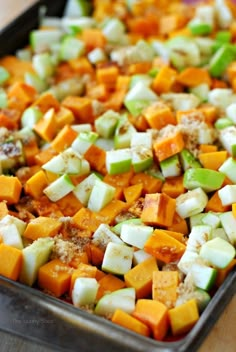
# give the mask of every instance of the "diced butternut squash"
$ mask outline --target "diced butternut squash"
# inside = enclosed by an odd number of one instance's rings
[[[136,297],[139,298],[147,298],[151,295],[152,291],[152,287],[153,275],[154,272],[158,271],[158,268],[156,260],[154,257],[151,257],[130,269],[124,276],[125,284],[126,282],[127,287],[134,287],[136,292]]]
[[[54,218],[40,216],[37,218],[33,219],[28,223],[26,228],[24,232],[24,237],[33,240],[35,240],[42,237],[53,237],[58,234],[62,226],[62,224],[58,219]]]
[[[70,125],[65,125],[58,133],[51,143],[51,147],[57,152],[59,153],[60,152],[71,146],[72,143],[77,136],[79,134],[70,127]]]
[[[18,178],[14,176],[0,175],[0,201],[6,201],[9,205],[18,203],[18,202],[20,198],[22,189],[22,185]]]
[[[69,291],[72,271],[72,268],[58,259],[53,259],[39,268],[38,277],[38,284],[40,288],[52,294],[56,297],[59,297]]]
[[[163,226],[168,226],[172,225],[175,211],[176,200],[163,193],[155,193],[153,194],[146,194],[145,196],[143,210],[141,216],[142,221],[147,224]]]
[[[185,244],[182,243],[174,238],[170,236],[164,231],[160,229],[156,229],[146,242],[144,246],[145,251],[157,258],[165,263],[168,263],[176,261],[180,259],[184,253],[186,248]]]
[[[43,191],[48,185],[48,180],[44,171],[42,170],[40,170],[27,180],[25,185],[24,188],[25,192],[30,195],[34,198],[37,199],[43,196]]]
[[[137,319],[133,317],[129,314],[119,309],[117,309],[114,313],[111,319],[112,322],[119,325],[123,327],[131,330],[135,332],[144,336],[150,336],[150,330],[147,325],[143,323]]]
[[[151,128],[159,130],[169,124],[174,125],[176,125],[176,119],[174,113],[168,105],[161,102],[154,102],[156,103],[150,105],[142,111],[142,113]]]
[[[207,70],[202,68],[194,67],[187,67],[179,73],[176,79],[179,82],[185,86],[190,87],[198,86],[199,85],[205,83],[210,87],[211,83],[211,79],[209,74]]]
[[[161,191],[166,194],[172,198],[177,198],[179,195],[184,193],[185,192],[185,188],[183,182],[183,177],[182,175],[180,176],[173,177],[169,178],[166,178],[164,182]]]
[[[152,294],[152,298],[165,304],[167,307],[169,309],[174,307],[177,297],[177,290],[179,282],[179,275],[177,271],[155,271],[153,273]]]
[[[50,108],[39,121],[34,125],[33,129],[44,141],[48,142],[52,141],[55,136],[57,132],[56,117],[54,108]]]
[[[6,277],[15,281],[18,280],[21,270],[23,258],[22,251],[18,249],[0,242],[0,275],[2,275]]]
[[[91,123],[94,121],[94,117],[92,105],[92,101],[88,97],[68,96],[62,101],[62,106],[72,111],[75,117],[77,123]]]
[[[154,152],[156,156],[159,161],[163,161],[169,157],[174,155],[178,153],[183,149],[185,145],[183,137],[181,133],[181,132],[178,131],[172,134],[171,134],[167,137],[157,138],[157,139],[153,144]]]
[[[98,281],[99,285],[98,291],[96,299],[98,300],[104,295],[108,293],[110,293],[123,288],[125,287],[125,282],[119,278],[112,274],[107,274]]]
[[[169,67],[169,66],[166,65],[161,68],[156,76],[153,81],[152,86],[153,90],[158,94],[166,93],[170,92],[172,87],[175,82],[177,75],[177,71],[174,69]]]
[[[200,153],[198,157],[200,161],[204,168],[215,170],[217,171],[221,165],[225,162],[228,156],[228,155],[227,151],[223,150],[225,151],[219,151],[206,153]]]
[[[48,111],[48,110],[53,108],[55,111],[55,112],[59,111],[60,107],[60,105],[58,101],[54,96],[53,94],[49,92],[45,92],[40,95],[38,99],[36,99],[32,105],[38,107],[40,111],[44,114]]]
[[[131,204],[135,201],[139,199],[142,194],[143,188],[143,184],[141,183],[137,183],[139,184],[132,185],[125,188],[124,189],[124,196],[127,203]]]
[[[153,335],[154,339],[159,340],[163,340],[167,333],[169,327],[168,314],[168,310],[166,306],[161,302],[149,299],[138,299],[134,311],[131,315],[145,324],[150,328]]]
[[[170,324],[171,329],[172,333],[174,336],[186,333],[195,325],[199,318],[199,316],[198,307],[195,299],[191,299],[185,303],[169,310],[168,313]]]
[[[141,183],[143,187],[143,192],[141,192],[145,194],[148,193],[153,193],[160,192],[161,190],[163,181],[162,180],[147,173],[142,172],[134,175],[130,181],[131,185],[135,185]]]

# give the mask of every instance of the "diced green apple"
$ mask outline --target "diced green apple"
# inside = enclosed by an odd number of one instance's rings
[[[91,10],[91,3],[86,0],[68,0],[66,3],[66,5],[63,13],[63,17],[74,18],[78,18],[89,15]]]
[[[139,146],[143,146],[150,149],[152,148],[152,134],[149,132],[135,132],[132,134],[131,141],[131,148],[134,147]]]
[[[144,246],[145,242],[146,242],[153,232],[153,227],[144,225],[126,224],[128,223],[124,224],[123,224],[121,228],[121,232],[120,236],[123,241],[128,244],[143,250]]]
[[[108,244],[110,242],[121,244],[123,244],[123,242],[118,235],[113,232],[107,224],[100,224],[99,226],[94,233],[92,237],[92,243],[99,247],[103,247],[105,248]]]
[[[128,92],[126,95],[124,100],[125,104],[130,101],[136,100],[145,100],[151,102],[149,101],[154,101],[158,100],[158,97],[151,88],[147,87],[147,85],[142,82],[139,82],[133,86]]]
[[[133,168],[135,173],[138,173],[150,168],[153,163],[153,155],[152,150],[144,146],[137,146],[131,148],[132,164]]]
[[[14,223],[10,223],[12,224],[0,224],[0,235],[4,244],[8,245],[21,250],[22,248],[23,250],[23,243],[21,235],[17,227]]]
[[[116,112],[112,110],[109,110],[107,111],[96,119],[95,122],[95,128],[98,134],[103,137],[106,138],[110,138],[114,135],[117,124],[120,117],[120,115]]]
[[[165,93],[161,94],[161,98],[165,101],[170,103],[175,111],[180,110],[184,110],[182,111],[193,109],[197,107],[200,103],[200,99],[195,95],[191,93],[174,93],[170,92],[172,93]]]
[[[7,214],[0,220],[0,224],[7,225],[13,224],[17,227],[17,231],[18,229],[20,235],[22,236],[24,232],[27,225],[26,222],[12,215],[8,214]]]
[[[112,230],[117,234],[120,235],[122,226],[124,225],[122,224],[130,224],[139,225],[143,224],[140,218],[133,218],[125,220],[124,220],[120,222],[113,226]]]
[[[74,286],[72,292],[72,301],[73,305],[77,307],[81,307],[95,304],[96,296],[98,291],[99,285],[96,279],[95,278],[85,277],[78,277],[75,281]]]
[[[114,145],[115,149],[128,148],[130,147],[131,142],[132,134],[136,132],[136,130],[135,128],[128,119],[127,115],[122,115],[120,118],[116,127],[114,138]]]
[[[212,227],[209,225],[196,225],[198,226],[193,226],[189,235],[189,237],[187,243],[187,250],[189,250],[199,253],[200,250],[202,245],[211,239],[212,233]]]
[[[117,18],[111,18],[106,21],[104,27],[103,25],[102,31],[105,37],[109,43],[118,44],[122,41],[121,40],[125,33],[125,26],[123,22]]]
[[[53,202],[55,202],[62,198],[71,192],[75,187],[70,178],[66,173],[58,178],[46,187],[43,191],[44,194]]]
[[[182,304],[191,299],[196,299],[197,305],[200,313],[202,313],[207,306],[211,299],[211,298],[210,294],[206,291],[202,289],[194,287],[192,290],[187,289],[186,291],[180,293],[176,301],[175,305],[178,306]]]
[[[60,51],[60,56],[61,60],[66,61],[78,58],[84,54],[85,50],[85,45],[83,41],[73,36],[66,36],[63,40],[61,44]]]
[[[97,175],[93,173],[92,173],[79,183],[77,184],[73,190],[73,192],[77,199],[85,206],[87,206],[92,189],[95,183],[96,182],[94,181],[99,179]]]
[[[231,205],[232,204],[236,202],[236,185],[227,185],[223,187],[218,191],[218,193],[219,197],[223,206]]]
[[[224,181],[225,177],[225,175],[221,172],[215,170],[203,168],[191,168],[187,170],[186,170],[184,174],[184,176],[183,183],[185,188],[190,190],[193,189],[200,187],[206,192],[211,192],[220,189]]]
[[[200,258],[199,254],[197,252],[189,250],[186,250],[180,259],[177,265],[180,270],[182,271],[186,276],[191,269],[191,268],[194,263],[199,262]]]
[[[220,219],[218,215],[213,213],[214,212],[207,212],[202,218],[202,223],[206,225],[210,225],[212,228],[213,229],[218,228],[220,225],[221,224]]]
[[[115,291],[109,294],[104,295],[98,302],[95,308],[94,313],[101,316],[107,317],[111,317],[115,311],[116,309],[120,309],[125,312],[129,314],[130,314],[134,311],[135,305],[135,296],[136,296],[134,288],[124,288]]]
[[[204,244],[202,246],[200,250],[200,256],[204,259],[211,265],[217,268],[222,269],[226,268],[233,259],[235,257],[236,251],[233,245],[223,239],[218,237],[208,241]]]
[[[2,66],[0,66],[0,85],[4,84],[10,77],[10,73],[7,70],[7,69]]]
[[[230,157],[219,167],[221,168],[217,169],[224,174],[234,183],[236,183],[236,160],[234,158]]]
[[[80,155],[71,148],[68,148],[59,154],[50,159],[48,162],[43,165],[42,166],[43,169],[59,175],[64,174],[72,175],[75,174],[79,175],[81,168],[81,159]]]
[[[124,244],[120,244],[111,242],[109,242],[106,248],[102,264],[102,269],[103,271],[119,275],[123,275],[129,271],[131,269],[134,249]]]
[[[232,211],[228,211],[220,214],[219,215],[223,229],[224,229],[230,242],[232,245],[236,245],[236,219],[233,214]]]
[[[48,261],[51,253],[54,242],[53,238],[40,238],[22,250],[23,258],[23,262],[21,271],[20,276],[20,282],[21,282],[27,285],[32,286],[36,281],[39,268]]]
[[[133,256],[133,264],[134,266],[139,264],[144,261],[152,257],[152,255],[151,255],[142,249],[138,249],[140,250],[135,250]]]
[[[101,210],[106,205],[111,202],[115,194],[116,189],[112,186],[100,180],[95,180],[95,182],[90,195],[88,203],[88,208],[93,211],[97,212]]]
[[[35,30],[31,31],[30,36],[30,43],[34,53],[42,53],[48,50],[50,50],[51,45],[57,43],[59,43],[63,34],[61,30],[59,29],[51,29],[45,30],[47,29],[43,30]]]
[[[206,206],[208,201],[208,197],[206,193],[200,187],[193,190],[190,190],[183,194],[179,195],[176,199],[176,210],[179,215],[183,218],[186,218],[196,214],[198,214],[202,212]]]
[[[131,151],[128,147],[123,149],[111,150],[106,152],[106,168],[109,174],[112,175],[123,173],[129,171],[131,167],[132,158]]]
[[[191,266],[190,272],[186,275],[190,275],[196,287],[200,288],[204,290],[208,291],[211,289],[215,282],[217,275],[217,271],[216,269],[206,265],[195,263]]]
[[[32,59],[33,67],[36,72],[41,79],[46,79],[50,78],[53,74],[55,70],[55,66],[52,60],[52,59],[51,55],[47,52],[43,52],[45,53],[35,54]]]
[[[177,154],[176,154],[160,162],[160,166],[161,170],[162,173],[165,178],[178,176],[181,175],[182,170],[179,158]]]
[[[71,146],[74,150],[82,155],[89,149],[92,144],[94,144],[98,137],[98,133],[91,131],[83,131],[85,132],[80,132],[78,136],[72,143]]]

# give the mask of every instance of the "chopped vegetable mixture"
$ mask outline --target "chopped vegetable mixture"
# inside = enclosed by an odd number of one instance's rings
[[[42,16],[40,27],[31,32],[28,46],[0,59],[0,275],[42,291],[111,321],[144,336],[163,341],[184,336],[197,322],[210,300],[235,265],[236,227],[236,5],[229,1],[220,0],[191,4],[174,1],[147,0],[96,0],[92,3],[82,0],[68,0],[62,18]]]

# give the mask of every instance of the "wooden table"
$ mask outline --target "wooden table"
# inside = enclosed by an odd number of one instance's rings
[[[198,352],[236,352],[236,297],[235,295],[215,325],[213,329],[204,342]],[[0,332],[0,351],[3,352],[52,352],[53,350],[25,340],[4,332]],[[33,0],[0,0],[0,26],[4,26],[6,24],[30,5],[36,1]]]

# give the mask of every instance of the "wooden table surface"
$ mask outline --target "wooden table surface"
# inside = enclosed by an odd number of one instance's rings
[[[236,295],[235,295],[225,310],[220,318],[216,323],[208,336],[203,343],[198,352],[235,352],[236,350]],[[0,352],[52,352],[52,349],[46,348],[18,337],[0,331]],[[34,0],[0,0],[0,26],[4,26],[6,24],[23,11],[31,4],[35,2]]]

